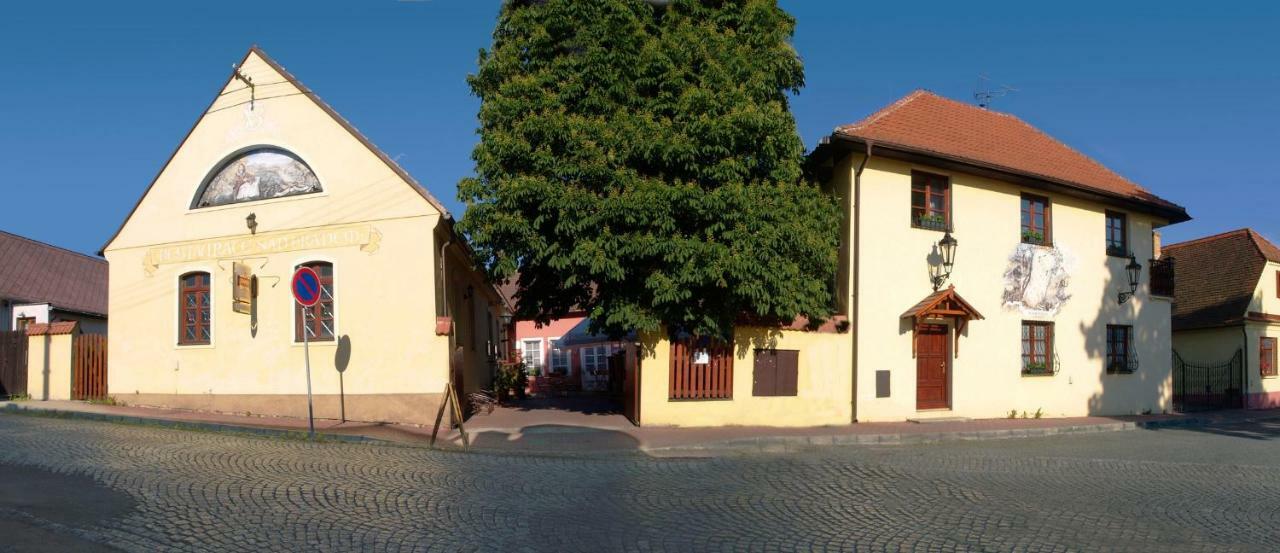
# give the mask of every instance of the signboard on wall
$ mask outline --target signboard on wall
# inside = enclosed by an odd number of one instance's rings
[[[238,313],[247,314],[251,314],[254,293],[253,286],[253,276],[250,268],[247,264],[239,262],[234,262],[232,266],[233,268],[233,280],[232,284],[233,296],[233,311]]]

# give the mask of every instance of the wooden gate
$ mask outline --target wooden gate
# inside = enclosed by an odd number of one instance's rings
[[[703,338],[681,337],[671,339],[669,395],[669,399],[731,399],[733,388],[733,343]]]
[[[74,338],[72,389],[72,399],[79,400],[102,398],[107,396],[107,335],[83,334]]]
[[[608,358],[609,372],[609,388],[614,397],[621,400],[624,416],[636,426],[640,426],[640,362],[637,346],[628,344]]]
[[[27,391],[27,349],[28,339],[24,331],[7,331],[0,333],[0,399],[5,399],[15,396],[25,395]]]

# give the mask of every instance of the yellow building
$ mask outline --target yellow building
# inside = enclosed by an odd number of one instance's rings
[[[1172,324],[1175,356],[1175,401],[1186,410],[1226,407],[1280,408],[1280,371],[1277,364],[1277,341],[1280,337],[1280,249],[1251,229],[1238,230],[1166,246],[1162,257],[1172,260],[1178,268]]]
[[[317,416],[355,420],[427,423],[433,419],[454,365],[452,380],[465,392],[490,384],[492,355],[498,351],[501,298],[474,268],[465,242],[454,233],[452,216],[429,193],[310,90],[255,47],[236,68],[103,250],[110,264],[109,393],[123,403],[269,415],[307,416],[303,334],[307,329]],[[311,266],[321,275],[322,301],[312,309],[299,308],[290,295],[290,277],[299,266]]]
[[[710,344],[677,344],[660,336],[648,336],[642,367],[638,417],[643,424],[800,426],[950,417],[991,418],[1010,414],[1052,417],[1160,412],[1171,408],[1170,264],[1155,260],[1156,228],[1190,219],[1184,209],[1159,197],[1016,118],[918,91],[855,124],[840,127],[811,154],[810,162],[845,208],[837,292],[837,318],[823,331],[740,328],[731,351],[718,352]]]

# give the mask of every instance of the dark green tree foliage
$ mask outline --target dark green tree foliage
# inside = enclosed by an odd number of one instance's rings
[[[617,337],[631,329],[654,330],[663,325],[705,336],[727,336],[743,317],[790,321],[797,314],[820,320],[829,316],[837,256],[840,212],[836,200],[802,177],[803,148],[787,98],[803,86],[803,67],[790,43],[795,21],[771,0],[678,0],[663,8],[641,0],[506,1],[501,11],[491,51],[481,51],[478,72],[468,79],[473,92],[481,98],[479,144],[474,151],[478,177],[461,181],[459,196],[468,205],[462,226],[493,278],[502,279],[519,272],[519,314],[545,321],[580,305],[591,313],[594,329]]]

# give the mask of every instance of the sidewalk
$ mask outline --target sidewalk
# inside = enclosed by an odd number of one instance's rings
[[[731,453],[786,452],[824,446],[917,444],[970,440],[987,440],[1228,423],[1280,418],[1280,410],[1221,412],[1140,416],[1024,419],[990,419],[921,423],[862,423],[840,426],[793,428],[757,427],[678,428],[672,427],[635,427],[621,415],[600,410],[529,407],[500,407],[492,413],[473,416],[466,424],[471,450],[546,455],[609,455],[643,453],[654,456],[681,456]],[[68,401],[0,402],[0,413],[19,413],[164,426],[193,430],[235,432],[300,439],[307,435],[306,419],[249,416],[152,408],[102,405]],[[325,440],[356,442],[388,442],[424,447],[430,442],[431,427],[316,419],[316,431]],[[442,429],[436,448],[460,451],[464,445],[457,430]]]

